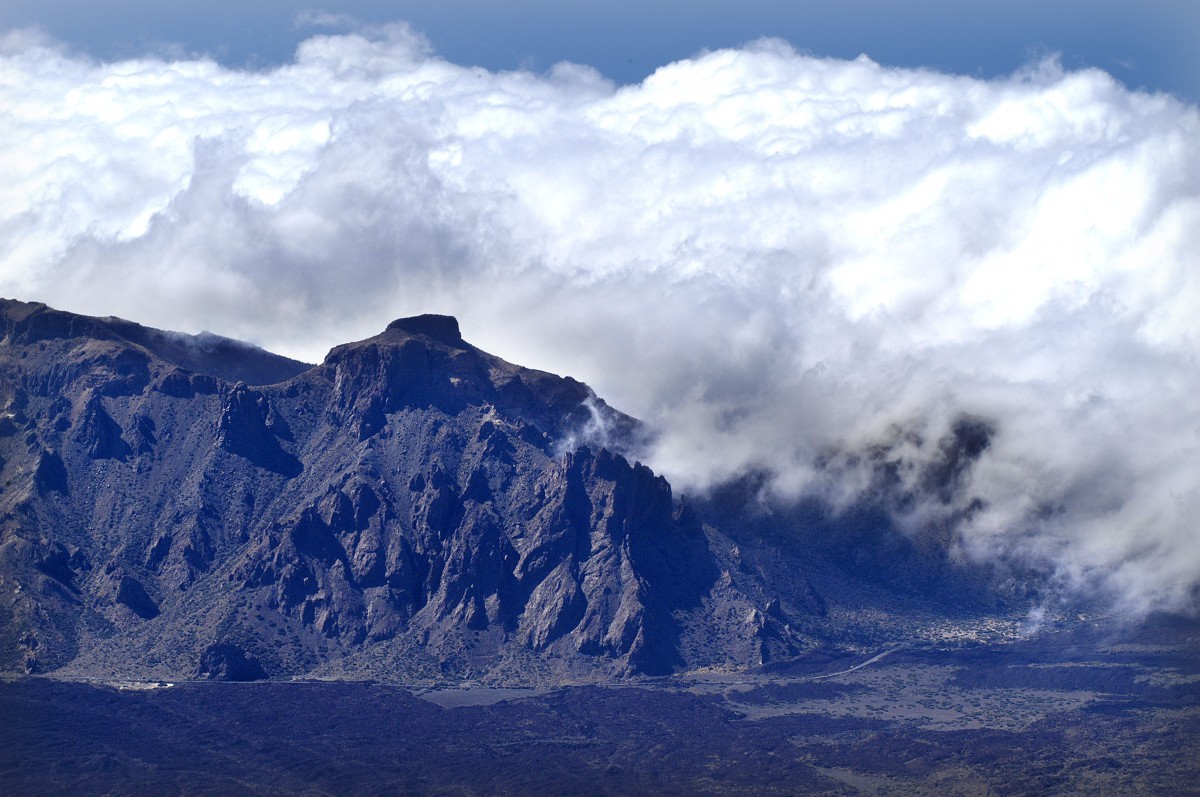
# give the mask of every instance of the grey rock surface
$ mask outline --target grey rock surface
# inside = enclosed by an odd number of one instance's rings
[[[819,616],[823,607],[802,576],[782,596],[737,562],[736,545],[678,502],[666,481],[632,459],[642,433],[636,421],[610,408],[581,382],[509,364],[462,341],[456,320],[442,315],[400,319],[374,338],[334,348],[320,365],[306,366],[233,341],[203,341],[114,319],[90,318],[5,299],[0,308],[0,670],[152,678],[270,676],[365,677],[414,683],[466,679],[531,683],[563,683],[704,667],[751,667],[809,644],[796,618]]]

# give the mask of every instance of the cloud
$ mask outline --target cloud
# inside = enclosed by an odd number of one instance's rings
[[[296,13],[293,20],[293,24],[296,28],[305,29],[321,29],[345,31],[358,29],[363,27],[352,15],[341,13],[332,13],[327,11],[310,9],[303,9]]]
[[[0,49],[0,293],[186,331],[210,329],[311,361],[337,342],[373,335],[395,316],[423,312],[456,313],[469,340],[512,360],[585,379],[612,405],[651,422],[658,434],[648,462],[684,490],[698,490],[754,469],[771,473],[771,490],[786,498],[822,491],[849,501],[868,480],[845,471],[840,489],[815,464],[832,452],[866,451],[908,433],[921,440],[890,453],[916,473],[939,456],[938,444],[964,415],[987,420],[995,435],[947,501],[924,499],[929,511],[954,512],[981,501],[959,528],[965,555],[1038,562],[1069,590],[1102,590],[1132,610],[1194,606],[1200,575],[1200,427],[1200,112],[1167,96],[1130,92],[1101,71],[1066,72],[1051,60],[994,81],[801,56],[775,40],[709,53],[663,67],[639,85],[618,88],[591,69],[562,63],[545,74],[498,73],[446,63],[406,26],[305,40],[290,64],[265,72],[234,71],[208,61],[137,60],[100,64],[71,56],[29,33],[9,33]]]

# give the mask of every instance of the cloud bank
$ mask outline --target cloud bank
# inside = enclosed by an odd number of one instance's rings
[[[844,471],[835,485],[814,464],[823,456],[888,444],[901,474],[916,473],[963,414],[987,420],[996,433],[953,495],[928,511],[957,511],[981,501],[959,528],[963,554],[1041,562],[1066,589],[1102,591],[1130,611],[1195,606],[1200,569],[1200,111],[1169,97],[1129,92],[1100,71],[1065,72],[1050,61],[995,81],[805,57],[772,40],[665,65],[640,85],[618,88],[590,69],[563,63],[546,74],[496,73],[446,63],[406,26],[305,40],[291,64],[265,72],[233,71],[209,61],[90,62],[26,31],[0,38],[0,294],[187,331],[209,329],[314,361],[332,344],[373,334],[397,315],[454,312],[468,339],[509,359],[585,379],[614,406],[644,418],[659,432],[647,461],[683,489],[696,491],[751,470],[770,472],[774,494],[853,500],[864,480]]]

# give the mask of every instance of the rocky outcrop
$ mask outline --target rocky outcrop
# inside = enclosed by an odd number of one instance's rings
[[[466,347],[466,343],[462,340],[457,319],[451,316],[431,314],[426,314],[418,316],[398,319],[392,322],[387,326],[386,331],[399,331],[412,335],[419,335],[438,342],[452,346]]]
[[[217,428],[217,441],[221,447],[248,460],[257,466],[289,477],[298,475],[302,468],[300,461],[281,446],[278,436],[290,436],[286,426],[274,411],[267,397],[250,389],[243,383],[238,383],[225,395]]]
[[[150,620],[157,616],[160,612],[157,605],[140,582],[129,574],[121,574],[116,580],[115,602],[123,605],[135,615],[144,620]]]
[[[261,663],[253,656],[237,645],[226,643],[217,643],[208,647],[199,658],[194,677],[214,680],[247,682],[265,679],[267,675]]]
[[[496,632],[530,651],[601,657],[620,662],[631,671],[664,672],[679,663],[675,612],[695,607],[714,576],[699,527],[678,522],[667,482],[609,452],[581,449],[556,461],[518,440],[507,457],[480,456],[479,464],[461,466],[458,474],[438,465],[392,481],[377,475],[362,475],[300,508],[287,522],[246,551],[231,577],[241,590],[267,590],[269,606],[346,644],[393,638],[402,630],[419,634],[427,647],[457,647],[464,632]],[[496,447],[486,436],[480,448]]]
[[[581,382],[515,366],[470,345],[447,315],[399,319],[374,338],[337,347],[319,366],[299,370],[260,351],[200,344],[113,319],[83,319],[42,307],[0,302],[6,345],[0,348],[0,397],[17,432],[0,438],[5,496],[0,502],[0,532],[20,550],[46,550],[40,565],[24,554],[0,561],[4,577],[28,585],[27,591],[0,593],[0,613],[40,641],[20,666],[63,665],[82,674],[140,668],[143,675],[253,679],[266,674],[342,673],[410,681],[465,677],[548,681],[664,673],[686,667],[758,664],[761,650],[794,650],[803,643],[793,600],[786,611],[746,577],[724,578],[727,541],[678,503],[667,482],[636,461],[641,432],[636,421],[611,409]],[[33,592],[47,579],[59,587]]]
[[[33,483],[40,494],[54,493],[69,494],[69,478],[66,468],[60,455],[53,451],[42,449],[36,455]]]
[[[112,418],[105,409],[102,401],[99,396],[93,394],[86,402],[77,424],[78,436],[75,443],[93,459],[110,459],[125,460],[133,451],[130,446],[123,438],[123,430]]]

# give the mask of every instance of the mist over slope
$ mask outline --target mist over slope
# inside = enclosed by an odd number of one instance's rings
[[[455,312],[471,339],[514,360],[579,377],[660,432],[648,462],[681,489],[699,491],[756,472],[770,501],[816,495],[843,506],[883,493],[902,526],[950,525],[964,559],[1014,559],[1038,565],[1068,593],[1095,592],[1132,611],[1194,607],[1200,574],[1200,430],[1200,269],[1200,112],[1169,97],[1129,92],[1101,71],[1065,72],[1050,60],[997,82],[806,57],[774,41],[710,53],[663,67],[640,85],[619,89],[591,70],[564,63],[544,75],[465,69],[441,60],[408,28],[392,28],[305,41],[292,64],[262,73],[232,71],[207,61],[93,63],[30,34],[10,34],[1,44],[0,101],[10,113],[0,125],[0,294],[37,298],[73,311],[122,315],[167,328],[215,329],[314,362],[336,341],[363,338],[400,313]],[[940,489],[926,483],[965,418],[988,429],[986,444]]]

